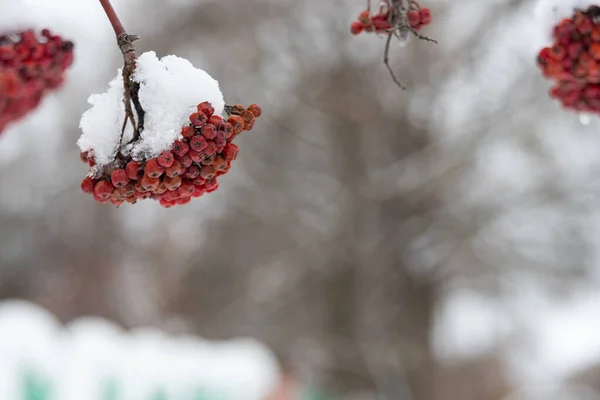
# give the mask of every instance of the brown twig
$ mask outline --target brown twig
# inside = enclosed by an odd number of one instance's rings
[[[131,142],[136,141],[143,130],[145,113],[139,100],[139,83],[133,81],[131,78],[135,70],[137,56],[135,51],[134,42],[138,40],[139,36],[126,33],[124,28],[109,0],[99,0],[114,30],[117,40],[118,46],[123,56],[124,62],[123,71],[125,118],[121,134],[121,141],[128,121],[132,124],[134,133]],[[137,123],[132,108],[132,102],[137,115]]]

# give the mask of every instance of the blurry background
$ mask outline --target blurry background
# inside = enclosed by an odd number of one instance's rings
[[[253,131],[239,138],[240,157],[217,191],[180,208],[164,210],[152,202],[118,208],[94,203],[78,187],[88,168],[80,162],[76,144],[79,120],[89,94],[103,92],[121,63],[112,30],[96,0],[65,0],[31,8],[32,18],[76,41],[76,61],[65,89],[45,100],[39,110],[0,136],[0,298],[27,299],[45,307],[65,322],[80,315],[98,315],[127,327],[152,326],[174,333],[194,333],[212,340],[251,335],[272,348],[291,378],[344,400],[409,400],[600,399],[600,181],[599,121],[565,113],[546,96],[549,85],[535,67],[536,52],[550,41],[551,26],[583,0],[422,0],[421,5],[431,7],[434,21],[421,33],[439,40],[439,45],[413,40],[405,47],[391,46],[392,66],[410,91],[395,88],[382,62],[384,41],[372,35],[350,36],[349,24],[365,6],[365,0],[113,0],[127,30],[142,36],[137,50],[184,56],[219,80],[227,103],[259,103],[265,111]]]

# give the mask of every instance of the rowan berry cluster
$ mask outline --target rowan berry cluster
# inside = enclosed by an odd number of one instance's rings
[[[19,119],[38,106],[45,93],[60,86],[64,79],[65,71],[73,63],[73,43],[51,33],[47,28],[37,34],[32,29],[12,34],[0,35],[0,133],[10,123]]]
[[[368,10],[363,10],[359,15],[356,21],[352,22],[350,30],[352,34],[357,35],[364,31],[369,33],[386,34],[390,32],[394,27],[390,21],[390,13],[391,8],[384,6],[378,12],[374,13]],[[413,30],[419,31],[422,27],[431,23],[432,18],[430,9],[426,7],[422,8],[416,1],[410,0],[410,8],[407,13],[408,23]]]
[[[600,113],[600,6],[591,6],[585,10],[576,9],[572,17],[564,19],[554,28],[553,36],[555,40],[552,46],[543,48],[538,54],[537,63],[544,76],[555,81],[555,85],[550,89],[550,96],[560,101],[564,108],[580,112]]]
[[[218,186],[217,178],[225,174],[230,170],[232,161],[237,158],[238,148],[232,141],[244,130],[248,131],[252,129],[256,120],[262,113],[260,106],[253,104],[246,108],[240,105],[226,106],[227,120],[215,114],[213,106],[208,102],[202,102],[197,107],[197,111],[189,116],[190,123],[181,129],[181,138],[174,143],[169,151],[165,151],[157,157],[146,160],[137,160],[120,155],[114,162],[100,170],[96,169],[93,155],[86,152],[81,153],[81,159],[90,166],[90,172],[81,185],[83,192],[91,194],[97,202],[104,203],[109,202],[118,207],[125,202],[132,203],[145,199],[152,199],[160,202],[161,206],[168,208],[189,203],[191,199],[216,190]]]

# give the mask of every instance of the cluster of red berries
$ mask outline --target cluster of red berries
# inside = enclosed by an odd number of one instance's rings
[[[350,30],[352,34],[357,35],[365,31],[371,33],[373,32],[377,34],[381,33],[386,34],[390,32],[394,27],[390,21],[390,7],[384,6],[377,13],[373,13],[368,10],[363,10],[359,15],[356,21],[352,22]],[[432,18],[430,9],[426,7],[421,8],[419,4],[414,0],[410,0],[410,8],[407,14],[410,27],[418,32],[422,27],[431,23]]]
[[[231,162],[237,158],[238,146],[231,142],[244,130],[248,131],[252,129],[256,120],[262,113],[261,107],[253,103],[247,109],[240,105],[226,106],[226,111],[229,115],[227,121],[214,113],[214,109],[209,102],[202,102],[197,107],[197,111],[189,116],[190,124],[181,129],[182,138],[174,143],[170,151],[165,151],[157,157],[146,160],[137,161],[127,157],[119,156],[114,162],[98,171],[94,169],[95,163],[93,155],[88,152],[81,153],[81,159],[91,167],[89,176],[84,179],[81,185],[83,192],[91,194],[97,202],[104,203],[109,202],[118,207],[125,202],[135,204],[138,200],[151,199],[159,201],[162,206],[168,208],[189,203],[193,197],[199,197],[208,192],[212,192],[218,188],[217,178],[230,170]]]
[[[586,10],[576,9],[572,17],[564,19],[554,28],[554,44],[541,50],[538,55],[537,63],[544,76],[554,80],[555,84],[550,91],[550,96],[559,100],[564,108],[580,112],[600,113],[600,6],[591,6]]]
[[[64,79],[65,70],[73,63],[73,50],[74,46],[72,42],[63,40],[60,36],[52,34],[49,30],[45,29],[38,36],[33,30],[29,30],[13,34],[0,35],[0,133],[10,123],[19,119],[38,106],[45,93],[60,86]]]

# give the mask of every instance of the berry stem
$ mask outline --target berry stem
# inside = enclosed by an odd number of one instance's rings
[[[134,133],[131,142],[136,141],[143,130],[145,113],[139,100],[139,84],[130,79],[134,72],[137,56],[135,51],[134,42],[139,40],[139,36],[127,33],[120,20],[117,14],[109,0],[99,0],[114,30],[117,40],[118,46],[123,56],[124,62],[123,72],[124,92],[125,118],[121,134],[121,141],[128,121],[132,124]],[[137,123],[132,108],[132,102],[137,115]]]
[[[116,13],[109,0],[99,0],[115,32],[115,35],[118,37],[126,32]]]

